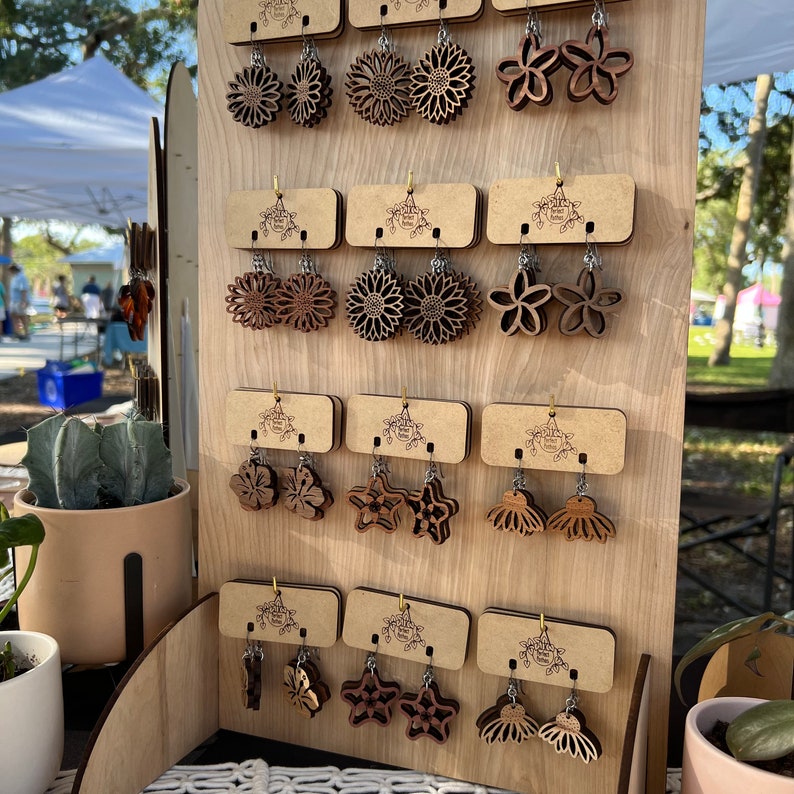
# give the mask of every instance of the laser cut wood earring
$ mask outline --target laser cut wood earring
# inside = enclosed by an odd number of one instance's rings
[[[227,285],[226,311],[232,315],[232,321],[252,330],[261,330],[281,323],[278,314],[277,291],[281,284],[280,280],[274,273],[269,251],[266,255],[254,246],[258,238],[258,233],[255,229],[252,233],[251,258],[251,269],[240,276],[236,276],[232,284]]]
[[[603,263],[595,243],[590,237],[593,231],[593,223],[589,221],[586,225],[586,252],[583,259],[585,267],[581,270],[576,284],[562,283],[556,284],[552,289],[553,297],[565,307],[559,318],[559,329],[562,334],[569,336],[584,332],[595,338],[601,338],[608,332],[607,315],[616,311],[625,297],[621,289],[610,287],[603,287],[601,273],[603,269]]]
[[[279,481],[279,488],[283,505],[286,509],[307,520],[316,521],[323,519],[327,509],[333,505],[334,499],[330,490],[326,488],[316,470],[313,455],[302,450],[305,436],[301,433],[298,437],[299,464],[295,467],[282,469]]]
[[[610,105],[618,96],[618,80],[632,69],[634,62],[633,53],[628,49],[611,47],[608,25],[608,16],[604,8],[603,0],[595,0],[592,25],[584,41],[570,40],[563,43],[560,48],[562,63],[573,72],[569,78],[567,90],[568,98],[574,102],[581,102],[591,96],[602,105]]]
[[[488,744],[512,742],[518,744],[529,738],[536,736],[539,730],[539,723],[531,716],[527,712],[524,705],[519,696],[520,690],[514,674],[517,664],[516,659],[509,659],[509,675],[506,693],[500,696],[494,706],[482,712],[476,720],[479,736]]]
[[[439,477],[439,469],[433,461],[434,444],[430,442],[426,445],[430,457],[422,489],[409,493],[406,503],[412,512],[414,521],[412,531],[415,538],[429,537],[434,544],[439,545],[443,544],[450,536],[449,519],[459,511],[459,503],[454,499],[448,498],[444,495],[443,490]]]
[[[540,262],[535,246],[524,242],[524,238],[530,226],[526,223],[521,226],[520,249],[518,257],[518,266],[508,284],[492,288],[487,295],[488,303],[500,313],[500,332],[508,336],[512,336],[519,332],[532,336],[540,335],[547,327],[547,318],[544,306],[552,299],[552,288],[547,284],[536,284],[536,274],[541,271]]]
[[[277,483],[278,479],[276,472],[267,462],[265,451],[254,444],[257,437],[257,431],[252,429],[249,458],[240,465],[237,474],[233,475],[229,482],[229,486],[237,496],[243,510],[250,511],[257,511],[269,508],[276,504],[278,497]]]
[[[261,672],[264,655],[260,641],[252,642],[248,640],[242,656],[242,673],[241,677],[243,705],[246,709],[259,710],[261,701],[261,691],[262,687]],[[249,624],[249,633],[253,628],[253,624]]]
[[[336,294],[327,280],[319,274],[315,263],[309,252],[305,247],[306,232],[301,230],[301,252],[298,264],[299,272],[291,275],[283,281],[276,291],[277,316],[282,323],[303,333],[311,332],[326,327],[331,319],[335,316]]]
[[[302,20],[302,50],[299,60],[287,86],[287,109],[291,119],[295,123],[308,128],[318,125],[327,115],[333,92],[331,86],[331,76],[320,62],[318,50],[313,39],[305,35],[305,29],[309,23],[309,16],[304,16]]]
[[[251,22],[251,47],[250,66],[235,74],[234,79],[228,83],[228,91],[226,95],[227,108],[236,122],[252,128],[260,128],[274,121],[281,108],[283,85],[275,73],[267,65],[261,45],[253,40],[253,35],[256,30],[257,22]]]
[[[411,83],[411,66],[395,50],[391,34],[385,24],[385,18],[388,8],[384,5],[380,8],[381,20],[381,32],[378,41],[379,48],[357,57],[347,71],[345,84],[348,100],[355,113],[368,123],[379,126],[391,126],[403,120],[409,113],[411,106],[409,91]]]
[[[598,759],[602,753],[600,741],[594,733],[586,727],[585,715],[578,709],[579,699],[576,688],[577,670],[571,670],[572,688],[564,709],[551,720],[540,727],[538,734],[540,738],[553,746],[558,753],[566,753],[574,758],[578,758],[585,763]]]
[[[486,520],[497,530],[508,532],[515,532],[522,536],[543,532],[546,528],[547,517],[544,511],[535,504],[534,497],[527,489],[526,479],[521,463],[523,456],[522,448],[516,448],[515,455],[517,464],[514,472],[512,489],[505,492],[500,503],[492,507],[486,515]]]
[[[370,722],[383,728],[390,724],[392,715],[392,707],[400,694],[400,687],[396,682],[384,681],[379,677],[376,660],[376,654],[378,642],[378,635],[373,633],[372,638],[374,649],[368,653],[364,670],[361,677],[357,680],[346,681],[342,685],[340,693],[342,700],[350,706],[349,723],[355,728]]]
[[[452,41],[446,21],[442,18],[440,22],[437,43],[420,58],[411,75],[410,100],[416,112],[426,120],[437,125],[446,124],[454,120],[467,106],[473,92],[476,77],[472,59],[464,49]],[[440,11],[443,3],[439,3]]]
[[[442,697],[435,679],[435,673],[432,663],[433,647],[428,645],[426,652],[430,660],[423,675],[423,686],[417,693],[407,693],[401,696],[398,702],[398,709],[408,721],[405,733],[408,739],[415,740],[424,737],[442,745],[449,739],[451,722],[458,714],[461,708],[457,700]]]
[[[285,666],[282,680],[283,693],[288,703],[303,717],[311,719],[321,710],[323,706],[330,698],[330,691],[327,685],[322,681],[319,669],[310,659],[310,652],[306,645],[306,629],[300,630],[303,641],[298,650],[296,657]]]
[[[345,306],[349,324],[358,337],[368,341],[378,342],[393,338],[400,333],[404,309],[404,284],[402,278],[397,275],[394,258],[379,242],[382,237],[383,230],[379,227],[376,231],[374,264],[370,270],[358,276],[347,292]]]
[[[596,501],[585,494],[589,488],[585,472],[587,457],[586,453],[579,453],[579,459],[582,469],[578,477],[576,494],[567,500],[565,507],[555,512],[548,518],[547,529],[553,532],[561,532],[568,541],[579,540],[590,541],[595,540],[600,543],[605,543],[608,538],[614,538],[616,534],[615,525],[609,518],[598,511]]]
[[[542,36],[538,13],[533,10],[528,12],[525,34],[519,42],[516,55],[500,59],[496,67],[496,76],[505,86],[505,99],[510,110],[521,111],[530,102],[544,107],[553,101],[553,88],[549,78],[562,67],[560,48],[556,46],[541,46]]]
[[[356,512],[355,530],[363,534],[373,527],[377,527],[388,534],[395,532],[399,524],[399,509],[405,505],[409,493],[405,490],[391,487],[387,477],[389,468],[383,456],[377,454],[381,441],[380,437],[374,437],[372,473],[366,486],[352,488],[345,494],[345,500]]]

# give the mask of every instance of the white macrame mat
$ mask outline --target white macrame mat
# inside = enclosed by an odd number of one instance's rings
[[[501,790],[418,772],[362,769],[327,767],[296,768],[271,766],[259,758],[239,763],[228,763],[200,766],[174,766],[144,790],[142,794],[390,794],[506,794]],[[62,771],[45,794],[70,794],[76,771]],[[669,770],[667,778],[667,794],[673,794],[680,791],[680,770]]]

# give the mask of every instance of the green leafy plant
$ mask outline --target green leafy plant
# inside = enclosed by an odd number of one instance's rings
[[[96,425],[92,428],[82,420],[59,413],[50,417],[28,430],[27,452],[22,461],[29,474],[29,490],[36,496],[36,506],[72,510],[129,506],[154,502],[167,498],[173,483],[171,454],[164,442],[162,427],[158,422],[145,420],[139,415],[131,415],[121,422],[107,426]]]
[[[7,559],[9,549],[22,546],[31,546],[31,552],[27,570],[6,604],[0,611],[0,626],[13,607],[32,576],[36,563],[39,547],[45,536],[44,526],[39,518],[32,514],[11,518],[4,504],[0,503],[0,554]],[[10,642],[6,642],[0,650],[0,683],[15,675],[16,667]],[[8,569],[3,578],[12,575],[12,568]]]
[[[735,718],[728,727],[725,738],[731,754],[740,761],[766,761],[780,758],[794,751],[794,700],[771,700],[752,707]],[[698,658],[713,653],[726,644],[761,631],[778,631],[794,626],[793,612],[778,616],[770,611],[759,615],[738,619],[717,628],[693,646],[679,661],[674,674],[674,683],[680,700],[685,703],[681,688],[682,675],[688,666]],[[758,662],[758,652],[755,648],[744,663],[753,670]]]

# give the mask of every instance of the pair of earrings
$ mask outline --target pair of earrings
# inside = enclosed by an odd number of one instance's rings
[[[384,341],[398,335],[403,327],[416,338],[426,344],[439,345],[458,340],[474,328],[481,314],[482,301],[476,283],[468,276],[452,269],[449,256],[439,248],[440,230],[436,228],[432,231],[437,244],[428,271],[407,282],[396,273],[394,257],[378,243],[380,233],[376,238],[374,263],[372,268],[359,276],[349,288],[346,297],[346,309],[349,325],[359,337],[368,341]]]
[[[545,107],[553,101],[553,89],[549,78],[563,66],[572,71],[566,87],[569,101],[582,102],[591,96],[602,105],[610,105],[618,96],[618,79],[630,71],[635,60],[629,49],[611,47],[608,26],[608,17],[602,0],[595,0],[592,24],[584,41],[570,39],[559,46],[541,46],[542,38],[539,18],[536,11],[529,11],[524,35],[519,43],[516,55],[501,59],[496,65],[496,76],[505,86],[505,98],[509,108],[520,112],[530,102]]]
[[[262,251],[253,247],[258,235],[256,231],[252,233],[251,270],[235,277],[234,283],[227,284],[226,309],[234,322],[253,330],[262,330],[281,323],[305,334],[326,327],[335,314],[337,296],[330,284],[318,271],[310,252],[304,247],[305,233],[301,232],[301,252],[298,262],[298,271],[282,281],[273,271],[273,266],[269,251],[266,258]]]
[[[422,488],[412,492],[391,486],[388,481],[388,465],[382,456],[377,453],[381,439],[375,436],[371,474],[368,485],[350,488],[344,499],[356,512],[355,530],[363,534],[375,526],[389,535],[397,530],[400,520],[399,509],[407,505],[413,516],[412,535],[417,538],[428,537],[436,546],[444,543],[450,536],[449,520],[460,510],[457,500],[445,496],[439,477],[440,472],[432,458],[434,447],[432,441],[427,447],[430,457]]]
[[[320,521],[334,501],[331,491],[325,487],[316,469],[313,456],[302,450],[303,434],[298,435],[298,447],[299,461],[297,466],[283,469],[280,478],[268,463],[264,449],[254,446],[258,431],[251,430],[252,442],[248,459],[241,464],[237,473],[230,478],[229,486],[237,496],[243,510],[254,511],[268,509],[276,504],[281,496],[281,503],[286,509],[307,520]]]
[[[400,694],[400,686],[395,682],[382,680],[377,673],[376,650],[368,652],[364,672],[359,679],[344,682],[340,692],[342,700],[350,706],[349,722],[354,728],[369,723],[384,727],[390,724],[394,704],[408,721],[405,733],[408,740],[427,738],[439,744],[446,743],[450,734],[450,723],[460,712],[460,705],[456,700],[443,697],[438,686],[432,662],[432,646],[427,649],[430,660],[423,675],[421,688],[416,692]],[[372,636],[373,645],[377,648],[378,634]]]
[[[466,51],[452,41],[446,22],[441,18],[436,44],[421,57],[413,69],[395,50],[392,38],[385,24],[386,5],[381,7],[381,30],[378,42],[379,48],[357,57],[348,69],[345,85],[351,106],[362,119],[373,125],[390,126],[405,119],[412,107],[418,114],[431,123],[441,125],[454,120],[467,106],[474,90],[475,74],[472,60]]]
[[[520,697],[520,688],[513,674],[516,664],[515,660],[510,659],[510,671],[506,693],[499,697],[495,705],[482,712],[476,720],[479,736],[488,744],[512,742],[518,744],[530,738],[537,736],[553,746],[558,753],[566,753],[587,763],[600,757],[602,750],[598,737],[587,728],[584,714],[578,709],[579,699],[576,687],[577,671],[571,670],[572,688],[564,707],[555,717],[542,725],[528,713]]]
[[[524,223],[517,268],[508,284],[495,287],[488,292],[487,299],[489,304],[500,313],[500,332],[508,336],[521,332],[531,336],[537,336],[547,329],[548,322],[545,307],[554,297],[564,308],[559,317],[558,328],[563,335],[570,336],[584,332],[595,338],[605,337],[608,329],[607,315],[618,310],[624,296],[622,290],[614,287],[602,287],[603,262],[595,242],[590,237],[591,232],[586,232],[586,252],[583,259],[584,265],[575,284],[565,283],[550,285],[537,283],[537,275],[540,271],[540,261],[535,246],[522,241],[528,225]]]
[[[235,121],[252,128],[259,128],[273,122],[282,108],[282,95],[283,85],[274,71],[267,65],[261,44],[252,40],[257,23],[251,22],[251,47],[250,66],[235,74],[234,79],[228,83],[227,107]],[[326,116],[331,103],[331,77],[320,62],[318,51],[312,39],[307,37],[303,32],[308,24],[308,17],[304,17],[302,30],[303,44],[298,63],[287,87],[287,110],[293,122],[308,128],[315,126]]]
[[[517,463],[511,489],[505,492],[501,502],[491,508],[486,515],[486,520],[497,530],[516,533],[523,536],[548,531],[561,533],[568,541],[578,540],[604,542],[616,535],[615,525],[608,517],[598,511],[596,500],[586,495],[589,487],[585,471],[587,459],[586,453],[580,453],[579,458],[582,468],[577,477],[576,493],[566,501],[565,506],[548,516],[535,502],[532,494],[527,490],[526,477],[521,467],[522,451],[519,447],[515,452]]]

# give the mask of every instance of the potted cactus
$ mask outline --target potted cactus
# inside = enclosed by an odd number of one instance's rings
[[[63,662],[73,664],[102,664],[127,660],[125,602],[125,561],[129,555],[140,555],[142,562],[143,641],[147,643],[190,604],[192,595],[192,529],[188,482],[172,476],[171,455],[164,442],[161,425],[133,414],[115,425],[91,427],[79,418],[58,413],[29,429],[27,451],[22,461],[29,474],[28,488],[14,495],[15,514],[34,513],[45,525],[49,543],[39,556],[36,572],[18,603],[19,627],[51,634],[59,643]],[[16,571],[23,571],[28,561],[27,549],[19,549],[15,558]]]

